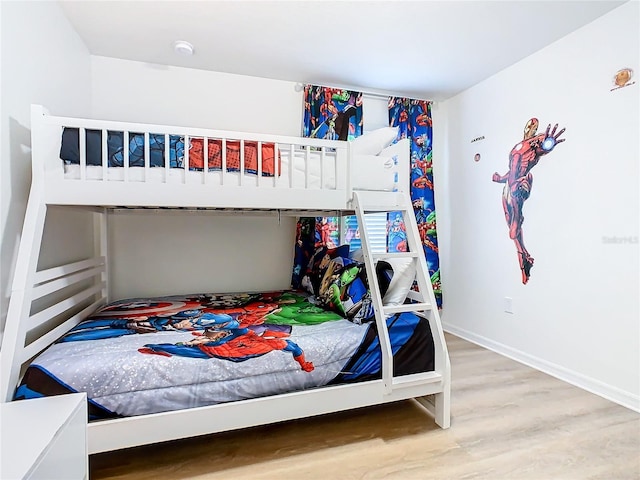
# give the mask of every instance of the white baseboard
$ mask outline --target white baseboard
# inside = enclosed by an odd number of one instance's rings
[[[628,392],[560,366],[546,361],[469,331],[468,331],[442,321],[444,331],[533,368],[587,391],[640,413],[640,396]]]

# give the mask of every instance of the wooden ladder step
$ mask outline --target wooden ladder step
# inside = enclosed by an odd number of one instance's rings
[[[418,385],[423,385],[426,383],[437,383],[442,381],[442,375],[437,372],[426,372],[422,373],[400,376],[402,377],[394,377],[392,383],[392,389],[415,386]]]
[[[403,252],[383,253],[377,252],[379,253],[372,253],[373,260],[381,260],[399,258],[418,258],[420,252]]]
[[[417,312],[428,311],[432,309],[432,304],[424,302],[422,303],[408,303],[399,305],[391,306],[387,306],[383,307],[383,312],[386,314],[400,313],[407,312]]]
[[[392,206],[386,205],[382,206],[370,205],[360,207],[364,213],[365,213],[398,212],[406,213],[407,211],[404,206]]]

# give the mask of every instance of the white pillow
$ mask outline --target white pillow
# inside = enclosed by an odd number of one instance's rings
[[[393,275],[390,282],[389,287],[383,298],[383,306],[395,306],[403,304],[406,298],[408,293],[413,285],[416,275],[416,265],[414,259],[410,258],[397,258],[393,259],[385,259],[385,261],[391,265],[393,271]]]
[[[352,151],[354,154],[375,155],[379,153],[383,149],[388,146],[397,138],[399,127],[383,127],[360,136],[351,141]]]
[[[388,146],[380,151],[377,155],[386,157],[399,156],[400,159],[405,153],[408,159],[409,156],[409,146],[407,142],[401,141]]]
[[[359,190],[390,191],[397,191],[398,181],[398,176],[396,172],[397,158],[391,157],[385,157],[377,155],[369,155],[357,154],[352,156],[352,188]]]
[[[395,169],[397,180],[394,190],[399,190],[405,192],[410,192],[410,144],[409,139],[404,138],[383,149],[378,155],[381,157],[393,157],[397,165]]]

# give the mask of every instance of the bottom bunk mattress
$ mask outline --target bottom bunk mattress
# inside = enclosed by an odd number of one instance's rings
[[[381,356],[375,322],[357,324],[311,303],[309,296],[296,290],[264,293],[206,294],[123,300],[107,305],[79,324],[37,357],[28,368],[15,394],[15,400],[74,392],[87,392],[91,419],[131,416],[204,406],[337,384],[380,378]],[[434,370],[434,348],[428,321],[411,313],[403,313],[388,317],[387,323],[394,355],[394,372],[396,376]]]

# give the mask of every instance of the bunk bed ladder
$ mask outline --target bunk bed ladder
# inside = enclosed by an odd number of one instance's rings
[[[434,415],[437,424],[444,428],[448,428],[450,424],[450,364],[439,314],[412,204],[408,196],[403,193],[386,193],[358,191],[353,193],[353,204],[357,216],[366,270],[377,324],[382,356],[382,378],[386,393],[390,394],[395,391],[429,383],[439,384],[442,390],[436,394],[415,399]],[[434,371],[397,377],[393,377],[393,359],[391,343],[386,325],[386,318],[401,312],[412,312],[428,320],[433,337],[436,355]],[[376,262],[382,259],[410,258],[415,264],[417,290],[410,291],[406,302],[400,305],[385,306],[376,273]],[[408,251],[404,252],[384,253],[372,252],[366,225],[366,213],[394,212],[402,215],[406,231]],[[389,197],[381,200],[381,195]]]

